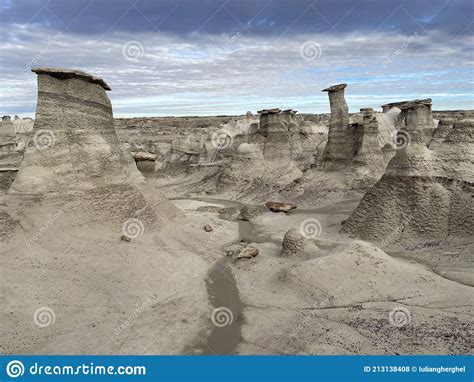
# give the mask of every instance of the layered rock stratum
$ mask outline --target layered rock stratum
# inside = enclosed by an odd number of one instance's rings
[[[130,155],[124,153],[115,133],[111,103],[105,92],[111,88],[104,81],[81,71],[55,68],[40,68],[31,70],[38,74],[38,100],[34,128],[19,172],[9,192],[23,194],[74,191],[91,189],[105,185],[134,183],[139,181],[141,177]]]

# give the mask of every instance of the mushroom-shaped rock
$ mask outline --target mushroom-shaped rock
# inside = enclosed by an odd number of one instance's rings
[[[348,86],[345,84],[338,84],[322,90],[328,92],[330,104],[331,114],[329,124],[328,140],[323,153],[322,166],[324,170],[328,171],[339,170],[346,167],[352,161],[354,153],[354,140],[352,133],[349,129],[349,118],[348,107],[344,97],[344,89]]]
[[[37,74],[38,88],[38,102],[32,136],[25,151],[25,156],[15,180],[10,189],[11,193],[39,194],[51,192],[72,192],[95,189],[102,186],[135,184],[143,181],[143,177],[139,172],[131,155],[123,150],[117,137],[115,130],[111,103],[105,91],[111,89],[104,80],[79,70],[55,68],[38,68],[31,70]]]
[[[347,84],[343,83],[341,84],[339,84],[331,86],[322,90],[322,91],[327,92],[339,92],[343,90],[347,87]]]

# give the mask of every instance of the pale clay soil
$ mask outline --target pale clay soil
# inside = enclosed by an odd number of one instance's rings
[[[410,251],[394,247],[384,250],[340,233],[341,225],[357,205],[358,198],[314,205],[310,208],[298,208],[288,214],[267,211],[250,223],[236,220],[218,209],[225,208],[230,211],[241,206],[239,202],[201,199],[175,199],[171,201],[183,215],[175,219],[162,219],[160,227],[148,229],[145,223],[142,235],[128,242],[120,240],[121,226],[82,223],[73,224],[76,217],[63,213],[44,229],[45,221],[62,207],[43,201],[2,194],[0,212],[6,212],[13,220],[4,225],[0,254],[2,263],[0,349],[3,354],[384,354],[464,354],[470,352],[472,333],[472,270],[469,258],[473,243],[452,243],[445,249],[442,244]],[[281,243],[285,232],[310,218],[318,219],[322,230],[307,253],[295,256],[281,256]],[[252,243],[260,251],[256,258],[236,260],[226,257],[224,247],[242,240]],[[233,307],[232,329],[215,327],[211,318],[213,310],[222,306]],[[35,310],[48,306],[54,313],[54,321],[45,327],[38,326],[34,319]],[[404,325],[399,327],[390,322],[391,311],[404,308]],[[458,250],[451,262],[438,255]],[[211,233],[202,229],[207,223],[214,229]]]

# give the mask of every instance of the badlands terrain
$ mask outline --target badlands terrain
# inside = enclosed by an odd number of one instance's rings
[[[474,111],[433,111],[436,105],[431,99],[397,100],[376,110],[368,107],[350,114],[345,97],[351,85],[337,84],[322,90],[328,94],[328,114],[301,114],[291,109],[253,110],[238,116],[129,118],[114,118],[106,80],[75,69],[37,68],[38,98],[35,120],[4,116],[0,128],[0,242],[1,282],[0,351],[4,354],[468,354],[472,346],[474,222]]]

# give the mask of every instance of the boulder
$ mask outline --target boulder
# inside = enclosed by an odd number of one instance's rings
[[[258,256],[259,252],[259,250],[253,246],[249,245],[250,246],[246,246],[237,256],[237,259],[247,259],[252,258]]]
[[[270,211],[275,212],[282,212],[287,213],[291,211],[292,210],[297,208],[297,205],[289,203],[276,202],[272,202],[270,201],[265,203],[265,204]]]
[[[312,242],[307,237],[302,234],[300,230],[295,228],[292,228],[286,232],[282,244],[282,255],[300,255],[306,253]]]
[[[156,160],[157,156],[156,154],[145,152],[132,152],[132,155],[136,162],[137,161],[150,161],[154,162]]]

